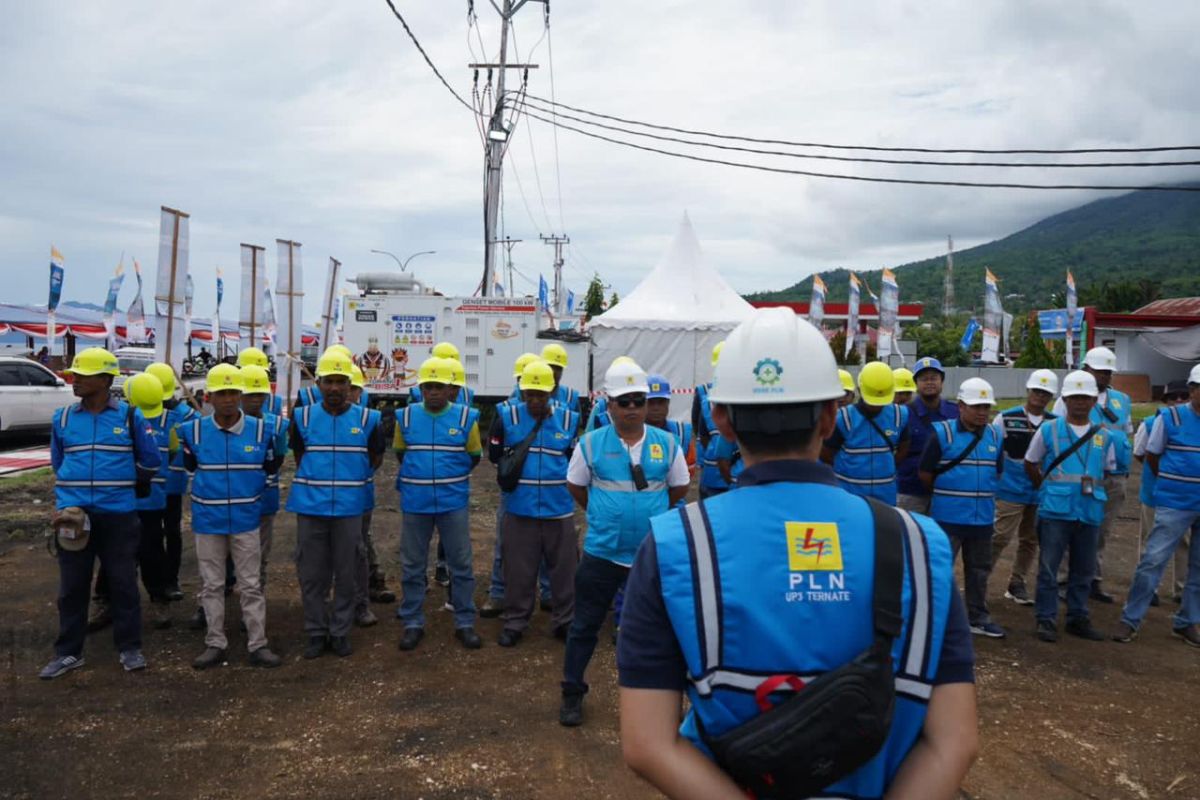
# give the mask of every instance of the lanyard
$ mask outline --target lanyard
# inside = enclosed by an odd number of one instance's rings
[[[1094,440],[1087,443],[1086,447],[1080,447],[1072,454],[1080,463],[1086,474],[1090,458],[1090,454],[1094,444]],[[1080,439],[1074,433],[1069,423],[1067,423],[1066,428],[1071,444],[1073,445]]]

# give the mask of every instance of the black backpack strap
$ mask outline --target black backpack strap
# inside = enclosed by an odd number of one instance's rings
[[[904,534],[903,522],[897,510],[873,498],[865,498],[869,504],[874,522],[875,563],[874,568],[874,594],[872,603],[873,621],[877,644],[890,651],[892,641],[900,635],[903,626],[902,599],[904,568]]]

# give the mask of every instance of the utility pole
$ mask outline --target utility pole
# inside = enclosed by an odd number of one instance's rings
[[[954,303],[955,305],[953,278],[953,243],[952,236],[948,236],[948,245],[947,264],[944,282],[943,316],[948,318],[954,314]]]
[[[538,68],[536,64],[511,64],[507,62],[507,49],[511,20],[522,7],[531,0],[502,0],[502,6],[497,4],[497,0],[489,0],[501,18],[501,39],[498,63],[469,64],[469,69],[499,70],[495,106],[488,125],[485,159],[487,175],[487,190],[485,195],[484,270],[481,292],[482,296],[491,296],[494,286],[496,233],[500,201],[500,193],[503,174],[503,159],[511,132],[504,124],[506,72],[510,69],[526,70]],[[549,0],[532,0],[546,5]]]
[[[505,246],[507,254],[506,260],[507,274],[507,280],[506,289],[508,296],[515,296],[512,254],[513,246],[523,240],[507,237],[507,238],[495,241],[494,244],[501,244]]]
[[[553,297],[554,314],[558,318],[563,317],[565,297],[562,284],[562,272],[563,264],[562,247],[570,242],[569,236],[564,235],[560,236],[554,235],[546,236],[541,234],[540,239],[546,244],[555,246]]]

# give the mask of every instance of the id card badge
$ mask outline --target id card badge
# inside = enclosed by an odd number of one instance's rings
[[[1092,476],[1084,475],[1081,479],[1080,486],[1082,496],[1090,497],[1094,495],[1094,480]]]

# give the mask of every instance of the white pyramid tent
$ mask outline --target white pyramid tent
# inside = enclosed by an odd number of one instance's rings
[[[637,286],[612,309],[594,318],[590,324],[593,346],[593,387],[602,390],[604,372],[615,357],[628,354],[650,373],[666,376],[673,389],[689,389],[711,378],[711,348],[752,313],[753,307],[738,295],[712,266],[706,263],[693,227],[686,213],[671,244],[657,265]],[[672,405],[672,417],[683,418],[690,412],[690,401],[679,397]]]

